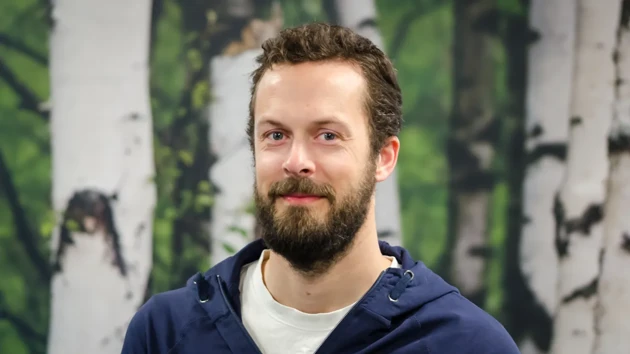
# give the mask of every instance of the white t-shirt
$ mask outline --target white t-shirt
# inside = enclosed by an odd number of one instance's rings
[[[354,304],[329,313],[309,314],[283,305],[275,301],[264,284],[262,273],[262,263],[268,256],[269,250],[265,250],[258,260],[243,267],[240,285],[241,292],[242,318],[245,327],[263,354],[307,354],[314,353],[337,325],[354,305]],[[395,257],[389,257],[392,261],[391,267],[400,267]]]

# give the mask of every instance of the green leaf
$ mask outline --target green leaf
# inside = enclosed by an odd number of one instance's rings
[[[199,182],[197,186],[197,190],[200,192],[210,192],[210,185],[209,181],[205,180],[203,180]]]
[[[235,248],[230,245],[226,243],[223,243],[222,245],[225,251],[226,250],[231,255],[236,253],[236,252]]]
[[[65,227],[70,231],[76,231],[80,230],[80,226],[78,222],[74,220],[70,219],[65,221]]]
[[[235,232],[241,234],[244,238],[248,238],[248,235],[246,230],[237,226],[233,225],[228,228],[228,231],[233,232]]]
[[[195,199],[195,207],[198,211],[204,208],[204,207],[208,207],[212,206],[213,202],[213,198],[211,195],[207,194],[198,194]]]
[[[187,58],[190,65],[192,69],[196,71],[201,69],[203,65],[202,61],[202,57],[200,51],[195,49],[189,49],[187,53]]]
[[[191,166],[193,162],[194,158],[192,153],[190,151],[184,150],[179,150],[178,152],[178,156],[181,161],[187,166]]]
[[[207,80],[199,80],[195,85],[193,89],[192,96],[192,106],[195,110],[203,108],[208,104],[210,96],[209,93],[209,86]]]

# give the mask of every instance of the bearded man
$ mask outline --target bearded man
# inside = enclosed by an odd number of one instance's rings
[[[375,219],[375,185],[389,177],[396,165],[400,147],[399,134],[402,121],[402,97],[392,62],[372,42],[343,27],[315,23],[287,29],[263,44],[263,52],[257,59],[258,67],[253,74],[249,121],[247,129],[254,160],[256,209],[263,236],[204,273],[193,276],[185,287],[153,296],[132,319],[125,338],[123,353],[284,353],[367,353],[514,354],[519,352],[511,337],[496,320],[466,299],[454,288],[403,249],[378,240]]]

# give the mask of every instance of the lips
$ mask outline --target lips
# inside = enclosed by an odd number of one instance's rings
[[[305,194],[295,193],[296,194],[291,194],[283,195],[282,198],[286,201],[293,204],[301,204],[313,202],[323,198],[321,196]]]

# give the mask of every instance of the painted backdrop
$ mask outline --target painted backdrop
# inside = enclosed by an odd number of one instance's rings
[[[630,217],[630,0],[279,0],[107,0],[1,0],[0,5],[0,353],[118,353],[130,317],[152,294],[182,286],[188,277],[222,260],[256,237],[257,227],[253,214],[251,157],[245,133],[250,74],[262,42],[285,27],[317,20],[346,25],[374,41],[395,62],[403,92],[405,125],[401,134],[402,149],[395,174],[377,187],[377,219],[379,238],[404,247],[502,322],[525,353],[609,354],[630,352]]]

